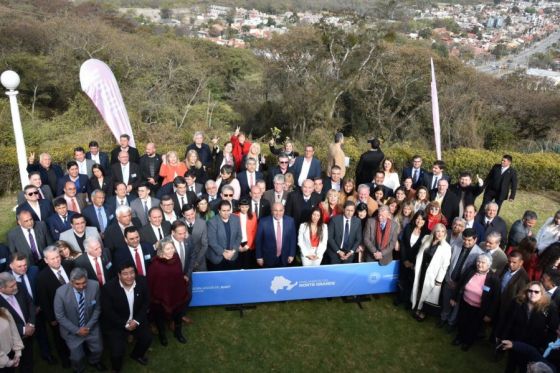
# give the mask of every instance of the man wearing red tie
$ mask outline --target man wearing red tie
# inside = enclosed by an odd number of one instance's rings
[[[272,216],[264,217],[259,221],[256,238],[256,252],[257,264],[261,267],[284,267],[289,265],[293,262],[296,251],[296,241],[297,233],[295,227],[294,219],[289,216],[284,215],[284,206],[280,203],[274,203],[272,210]]]
[[[113,275],[111,258],[109,250],[103,249],[99,240],[95,238],[86,238],[84,245],[86,251],[85,255],[79,256],[75,261],[75,266],[80,267],[86,270],[88,275],[88,279],[98,281],[100,286],[104,285]]]
[[[138,228],[132,226],[124,229],[124,235],[127,246],[117,248],[113,256],[114,265],[118,268],[125,263],[131,262],[135,264],[136,272],[139,276],[146,276],[150,264],[155,255],[154,246],[144,242],[141,242]]]

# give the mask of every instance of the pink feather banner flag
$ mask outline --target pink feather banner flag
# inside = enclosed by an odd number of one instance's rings
[[[81,88],[91,100],[118,142],[121,135],[127,133],[130,137],[130,145],[135,147],[135,143],[130,122],[118,84],[113,73],[107,64],[97,59],[89,59],[82,64],[80,70],[80,76]]]
[[[436,151],[436,156],[437,160],[442,160],[441,147],[441,136],[440,121],[439,108],[438,95],[436,83],[435,72],[433,61],[431,58],[431,91],[432,111],[433,119],[434,135]]]

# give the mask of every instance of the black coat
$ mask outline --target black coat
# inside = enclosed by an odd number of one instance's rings
[[[400,239],[400,246],[401,262],[407,260],[414,264],[423,239],[429,232],[426,228],[422,229],[421,233],[419,238],[413,246],[410,246],[410,238],[415,227],[412,221],[411,223],[407,225]]]
[[[499,305],[501,284],[498,276],[490,271],[489,270],[484,283],[484,288],[481,300],[481,304],[480,311],[483,316],[493,317],[495,315]],[[457,286],[453,297],[458,304],[463,296],[466,285],[477,272],[476,268],[469,268],[461,277],[459,281],[459,286]]]
[[[464,189],[464,193],[463,206],[465,207],[469,205],[474,205],[477,196],[481,194],[484,188],[479,186],[478,183],[474,183],[467,187],[462,189],[458,182],[454,184],[450,185],[448,191],[456,195],[460,204],[461,193]]]
[[[361,155],[356,170],[356,185],[372,182],[376,171],[378,170],[385,156],[381,150],[375,150],[371,149]]]
[[[56,320],[53,307],[56,291],[61,285],[56,276],[53,272],[50,267],[47,266],[41,270],[37,276],[37,300],[38,304],[44,313],[47,322],[57,321]],[[69,278],[70,273],[74,266],[73,261],[63,261],[61,265]]]
[[[131,146],[129,146],[128,150],[129,158],[129,162],[132,163],[138,163],[140,158],[140,157],[139,153],[137,149]],[[121,151],[121,150],[120,146],[115,147],[111,152],[111,165],[118,163],[119,163],[118,156]]]
[[[123,288],[121,286],[118,278],[114,278],[106,283],[101,289],[101,299],[102,315],[103,321],[102,326],[108,331],[116,331],[120,330],[125,331],[125,324],[129,319],[130,313],[127,298]],[[148,324],[147,315],[148,307],[150,302],[149,293],[146,278],[137,275],[134,291],[133,318],[141,325]]]
[[[311,211],[314,207],[318,206],[321,201],[320,197],[317,193],[313,192],[307,202],[305,202],[303,195],[300,191],[295,191],[289,194],[285,207],[285,214],[292,217],[294,219],[296,226],[296,230],[298,230],[301,223],[307,221],[310,215]]]
[[[485,187],[485,198],[493,198],[497,201],[503,201],[507,199],[514,199],[516,194],[517,186],[517,175],[516,170],[511,167],[509,167],[502,176],[501,172],[501,164],[495,164],[490,171],[486,178],[484,183]]]
[[[459,198],[454,194],[447,191],[442,201],[441,206],[441,213],[445,216],[447,220],[449,225],[451,225],[453,221],[459,214]],[[437,194],[437,190],[432,190],[430,193],[431,200],[434,201]]]

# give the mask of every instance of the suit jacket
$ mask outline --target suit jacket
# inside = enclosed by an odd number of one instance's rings
[[[58,184],[56,182],[54,185],[49,182],[48,171],[38,163],[28,164],[26,169],[28,173],[36,171],[40,173],[41,180],[43,185],[48,185],[53,193],[57,192],[57,188]],[[57,180],[63,177],[64,173],[62,169],[59,165],[53,163],[50,168],[53,170],[56,176]]]
[[[9,269],[9,262],[11,254],[9,247],[2,244],[0,244],[0,272],[3,272]]]
[[[523,220],[519,219],[512,224],[510,228],[508,240],[508,246],[518,246],[521,240],[528,236],[528,234],[531,230],[525,227],[523,223]]]
[[[376,184],[372,182],[367,182],[369,183],[364,183],[370,187],[370,197],[374,199],[375,201],[375,193],[374,189],[378,186],[380,186],[383,190],[384,196],[385,198],[393,196],[393,192],[394,193],[392,189],[384,185],[376,185]]]
[[[271,205],[267,199],[261,198],[259,202],[258,208],[259,210],[259,217],[258,215],[259,220],[264,217],[271,215]],[[254,209],[255,203],[253,200],[250,200],[250,207],[249,211],[253,213],[255,213]]]
[[[160,154],[155,154],[154,158],[150,158],[145,154],[140,157],[139,162],[140,176],[142,181],[146,181],[150,178],[153,178],[156,182],[160,181],[159,171],[161,167],[162,161]],[[154,173],[150,172],[148,160],[150,159],[155,159],[154,167]]]
[[[126,241],[125,243],[123,232],[117,220],[113,220],[115,221],[109,225],[106,229],[104,233],[104,243],[106,248],[113,252],[119,247],[126,246]],[[141,228],[140,221],[136,218],[133,217],[131,223],[134,226],[139,229]]]
[[[130,206],[132,210],[133,217],[135,217],[139,219],[141,223],[141,225],[146,225],[148,222],[148,218],[144,210],[144,206],[142,201],[140,198],[136,198],[138,199],[134,199],[131,203]],[[150,196],[151,200],[151,206],[154,207],[159,206],[160,202],[160,200],[156,198]]]
[[[382,162],[385,157],[384,153],[380,150],[374,150],[370,149],[361,155],[356,168],[356,186],[365,183],[369,183],[373,180],[375,173],[379,168]]]
[[[198,198],[204,194],[204,185],[199,183],[194,182],[194,191],[192,191],[197,197]],[[187,186],[188,190],[190,191],[189,186]]]
[[[390,221],[390,231],[383,233],[389,235],[389,238],[387,242],[387,246],[382,247],[382,242],[378,242],[376,236],[376,228],[378,224],[378,218],[369,218],[366,223],[363,235],[363,240],[366,250],[365,252],[367,261],[377,261],[373,255],[377,252],[381,252],[382,258],[379,262],[380,265],[387,265],[392,261],[393,257],[392,253],[398,240],[399,229],[399,225],[395,220]],[[387,230],[387,225],[384,230]],[[388,219],[386,223],[389,223]]]
[[[274,189],[269,189],[263,194],[262,199],[264,199],[268,201],[270,206],[272,207],[272,206],[275,202],[275,193],[276,193]],[[285,205],[287,201],[289,194],[288,192],[284,191],[283,190],[281,198],[283,205]]]
[[[114,190],[113,181],[111,177],[109,176],[105,176],[101,185],[99,181],[96,177],[94,177],[90,178],[88,184],[88,195],[91,196],[91,193],[97,189],[101,190],[105,193],[106,199],[107,199],[114,194]]]
[[[310,196],[307,202],[305,202],[303,195],[300,191],[295,191],[289,194],[288,199],[285,206],[285,214],[292,217],[297,227],[308,219],[312,209],[320,203],[321,201],[320,197],[317,193],[313,192]]]
[[[284,174],[291,171],[288,168],[285,173],[282,173],[278,165],[269,169],[267,177],[266,184],[267,189],[273,189],[274,185],[273,182],[274,178],[276,175],[281,174],[286,175]]]
[[[39,188],[43,194],[44,198],[42,199],[47,200],[52,204],[53,196],[51,189],[48,185],[43,185]],[[27,201],[26,200],[24,195],[24,191],[20,191],[18,194],[17,199],[17,204],[20,205]]]
[[[475,218],[472,225],[472,228],[475,229],[477,236],[477,242],[479,243],[483,241],[484,241],[485,233],[485,227]]]
[[[130,160],[129,165],[129,177],[127,185],[132,186],[132,189],[135,190],[137,189],[141,181],[139,168],[138,164]],[[111,172],[114,183],[120,182],[124,182],[122,170],[120,162],[112,165]]]
[[[87,198],[87,194],[83,193],[80,193],[75,195],[76,202],[81,213],[88,205]],[[72,205],[68,204],[68,212],[69,211],[77,212],[79,211],[74,211],[70,209]],[[62,197],[64,198],[64,194]],[[68,202],[68,200],[67,199],[67,204]]]
[[[465,260],[461,269],[460,274],[463,275],[467,272],[472,268],[476,268],[476,261],[479,255],[484,253],[485,251],[475,244],[470,250]],[[460,245],[451,245],[452,254],[450,262],[445,278],[446,282],[452,281],[451,276],[454,271],[458,261],[460,254],[462,250],[462,241]],[[459,276],[459,280],[462,278]]]
[[[85,160],[86,164],[86,173],[79,172],[82,174],[85,174],[88,178],[88,179],[92,177],[93,173],[92,172],[92,168],[95,163],[93,160],[87,158],[87,155]]]
[[[321,177],[321,163],[317,158],[313,157],[309,169],[306,179],[310,179],[312,180],[317,177]],[[301,173],[304,160],[304,156],[300,156],[296,158],[296,159],[290,170],[293,173],[295,182],[299,186],[298,181]]]
[[[432,188],[434,179],[434,174],[431,172],[425,172],[424,177],[421,185],[424,186],[430,191],[437,189],[437,185],[436,188]],[[442,179],[447,180],[450,185],[451,181],[450,176],[442,172],[442,175],[440,176],[438,181]]]
[[[476,183],[471,184],[469,187],[463,188],[462,189],[458,182],[449,186],[448,192],[451,192],[457,196],[459,204],[460,204],[462,191],[464,190],[463,207],[470,205],[474,205],[477,196],[481,194],[484,188],[480,186]]]
[[[100,232],[101,232],[99,221],[97,214],[97,207],[93,205],[89,205],[83,209],[82,214],[85,217],[87,225],[94,227]],[[114,214],[115,210],[106,203],[103,207],[107,220],[105,223],[105,229],[112,224],[115,218]]]
[[[35,211],[27,201],[17,206],[16,211],[16,215],[22,211],[29,211],[35,221],[46,221],[54,212],[52,202],[45,199],[36,201],[39,203],[39,207],[41,218],[37,215]]]
[[[196,252],[193,244],[192,237],[188,236],[183,242],[184,250],[184,260],[185,261],[181,262],[182,266],[182,270],[185,275],[190,279],[192,279],[192,272],[193,272],[196,259]],[[179,248],[175,246],[176,250],[176,253],[180,259],[179,252]],[[192,282],[189,282],[189,286],[192,286]],[[171,236],[167,236],[167,238],[171,239]]]
[[[418,177],[416,181],[414,181],[414,174],[413,176],[414,171],[413,167],[404,167],[402,171],[401,182],[405,182],[404,181],[407,177],[413,178],[413,184],[412,188],[415,189],[422,185],[424,177],[425,173],[426,175],[426,170],[420,168],[418,174],[417,178]]]
[[[208,233],[207,224],[205,220],[197,217],[192,227],[192,231],[189,235],[192,240],[193,248],[195,252],[195,260],[193,266],[193,271],[197,272],[202,271],[207,271],[206,259],[206,255],[208,248]],[[184,224],[187,224],[186,220]]]
[[[86,194],[88,190],[88,186],[89,180],[87,176],[87,175],[82,174],[78,174],[78,178],[77,180],[80,186],[76,188],[77,195],[81,193]],[[71,181],[69,175],[67,174],[57,180],[57,187],[56,196],[62,196],[64,193],[64,187],[66,183],[66,182]]]
[[[44,313],[45,318],[47,322],[57,321],[54,312],[54,299],[57,289],[62,286],[57,277],[53,272],[50,267],[47,266],[40,271],[37,276],[37,292],[36,301]],[[60,264],[69,278],[70,273],[74,266],[73,261],[64,261]]]
[[[178,217],[182,217],[181,204],[180,206],[179,199],[176,193],[172,193],[171,195],[174,205],[174,209],[175,213]],[[195,193],[188,191],[187,190],[185,197],[185,204],[192,204],[196,206],[197,197]]]
[[[344,248],[341,248],[343,240],[344,226],[344,215],[335,215],[330,221],[328,225],[328,245],[327,249],[335,253],[341,250],[345,252],[353,251],[355,252],[362,241],[362,227],[360,219],[356,217],[352,217],[350,224],[350,234],[348,240],[348,247]]]
[[[34,304],[38,306],[37,299],[37,277],[39,272],[39,268],[34,265],[28,266],[25,276],[29,282],[31,292],[30,294],[28,290],[22,279],[18,282],[18,286],[21,285],[22,289],[26,291],[30,296]],[[17,281],[18,276],[15,272],[11,271],[7,271],[12,273]]]
[[[221,263],[224,258],[223,255],[224,250],[229,249],[235,250],[235,253],[232,259],[233,262],[237,259],[239,248],[241,241],[241,230],[239,217],[232,214],[229,219],[230,231],[231,231],[229,248],[227,245],[227,238],[224,223],[219,215],[216,216],[207,222],[208,248],[206,256],[212,263],[217,265]]]
[[[36,324],[36,308],[31,297],[21,283],[17,283],[18,291],[15,295],[15,297],[19,305],[23,315],[24,319],[23,320],[19,314],[3,296],[0,296],[0,307],[4,307],[9,311],[13,318],[16,324],[19,333],[21,338],[28,338],[23,335],[25,323]]]
[[[60,234],[65,231],[71,228],[71,218],[75,213],[71,211],[68,211],[66,220],[66,224],[57,213],[50,215],[46,222],[50,234],[53,240],[55,241],[59,240]],[[86,220],[87,222],[87,217]]]
[[[484,289],[481,298],[480,312],[484,316],[488,316],[493,318],[499,306],[500,298],[500,281],[498,276],[490,271],[486,276],[484,284]],[[462,299],[466,285],[477,272],[476,268],[470,268],[461,278],[458,286],[456,289],[454,296],[455,301],[458,302]]]
[[[118,278],[114,278],[102,287],[101,292],[101,299],[103,327],[108,332],[114,331],[121,332],[126,332],[125,326],[130,317],[130,312],[128,300],[125,291],[121,286]],[[140,324],[147,327],[149,323],[147,317],[148,309],[150,302],[148,287],[146,278],[137,275],[135,282],[133,303],[132,318]]]
[[[112,258],[110,253],[108,249],[103,249],[102,253],[99,259],[101,259],[100,265],[103,272],[105,283],[115,276],[114,267],[112,262]],[[88,275],[88,279],[98,282],[95,268],[91,264],[87,253],[86,253],[76,258],[74,262],[75,267],[80,267],[86,270]]]
[[[72,248],[75,252],[84,254],[84,251],[80,247],[76,238],[73,230],[71,229],[65,231],[61,233],[59,239],[67,242]],[[102,243],[101,237],[98,231],[95,227],[90,226],[86,226],[85,234],[85,238],[97,238]]]
[[[102,166],[106,173],[111,171],[110,170],[110,166],[109,157],[107,153],[105,152],[100,152],[98,153],[99,159],[99,164]],[[91,151],[87,151],[85,155],[86,159],[92,159]]]
[[[135,147],[129,146],[128,149],[129,158],[129,162],[138,164],[140,157],[138,150]],[[110,161],[111,165],[115,165],[113,164],[119,163],[118,156],[121,151],[121,147],[117,145],[111,152],[111,159]]]
[[[247,171],[242,171],[237,174],[237,181],[238,179],[240,185],[241,191],[240,197],[248,197],[249,195],[250,190]],[[255,185],[258,180],[264,180],[264,177],[262,172],[256,171],[254,177],[254,181]]]
[[[119,205],[117,201],[117,196],[113,195],[106,199],[105,203],[111,213],[114,214],[114,213]],[[132,202],[136,199],[136,197],[132,195],[127,195],[126,198],[127,203],[128,201],[128,206],[131,206]]]
[[[328,178],[323,179],[323,191],[325,195],[331,189],[333,189],[333,182],[331,178],[330,177],[326,177]],[[342,182],[342,178],[339,182],[341,190],[343,187]]]
[[[484,229],[484,235],[483,239],[486,240],[487,235],[492,232],[497,232],[501,234],[501,247],[504,247],[507,241],[507,229],[505,221],[499,216],[494,217],[491,223],[487,227],[485,223],[485,218],[484,214],[480,215],[479,213],[475,219]]]
[[[260,219],[257,229],[256,242],[256,259],[264,259],[264,267],[274,267],[275,265],[277,256],[276,237],[274,226],[276,222],[272,216],[268,216]],[[297,239],[297,231],[295,226],[294,219],[289,216],[284,215],[282,222],[282,245],[280,259],[282,266],[287,266],[289,257],[295,258]]]
[[[20,226],[19,225],[9,230],[7,237],[8,243],[11,253],[21,253],[27,256],[30,263],[42,267],[43,263],[42,259],[39,264],[34,262],[31,252],[31,248]],[[41,221],[37,221],[34,225],[33,230],[35,234],[35,242],[41,258],[43,257],[42,250],[53,242],[48,231],[48,229],[45,223]]]
[[[148,223],[139,230],[141,242],[145,242],[154,245],[159,239],[154,232],[150,224]],[[169,236],[171,228],[171,224],[167,221],[163,220],[161,224],[162,232],[164,237]]]
[[[491,169],[484,182],[485,188],[485,197],[494,198],[500,202],[509,199],[514,199],[515,197],[518,183],[516,170],[511,167],[509,167],[502,176],[501,169],[501,164],[495,164]]]
[[[450,226],[455,218],[455,217],[459,216],[459,198],[453,193],[447,191],[442,201],[441,206],[441,211],[448,221]],[[437,194],[437,190],[432,190],[430,193],[431,201],[435,200]]]
[[[121,264],[131,262],[136,265],[135,257],[131,253],[128,246],[127,246],[117,248],[113,254],[113,264],[115,268],[119,268]],[[142,250],[142,255],[140,259],[143,263],[145,269],[144,276],[146,276],[149,266],[156,254],[153,245],[144,242],[140,242],[140,246]]]
[[[77,334],[79,328],[79,322],[78,303],[75,296],[74,289],[71,284],[66,284],[59,287],[56,291],[54,301],[54,312],[60,328],[60,334],[70,349],[77,348],[85,339]],[[85,307],[85,327],[89,328],[90,332],[89,336],[84,338],[90,338],[100,341],[101,335],[99,325],[99,318],[101,311],[99,286],[98,281],[88,280],[86,288],[84,291]]]

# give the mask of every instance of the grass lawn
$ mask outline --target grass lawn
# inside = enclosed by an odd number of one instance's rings
[[[391,296],[385,295],[364,304],[363,311],[356,305],[342,303],[340,299],[299,301],[294,302],[259,304],[255,310],[248,310],[241,319],[238,312],[226,312],[223,307],[194,308],[189,311],[195,323],[184,329],[189,339],[188,345],[179,345],[169,332],[170,345],[162,348],[154,335],[154,343],[149,353],[150,363],[148,367],[143,367],[132,361],[126,359],[124,372],[220,372],[225,371],[252,372],[306,372],[325,371],[364,372],[472,372],[478,370],[486,372],[502,372],[504,367],[504,360],[495,363],[493,356],[493,347],[486,341],[479,341],[468,353],[450,345],[453,336],[435,327],[435,318],[429,318],[421,324],[412,318],[409,311],[393,306]],[[514,203],[505,202],[501,214],[509,225],[527,209],[534,209],[539,214],[539,225],[559,208],[560,193],[536,194],[520,192]],[[3,241],[14,220],[12,209],[15,202],[14,195],[0,199],[0,236]],[[61,370],[38,363],[38,371]]]

